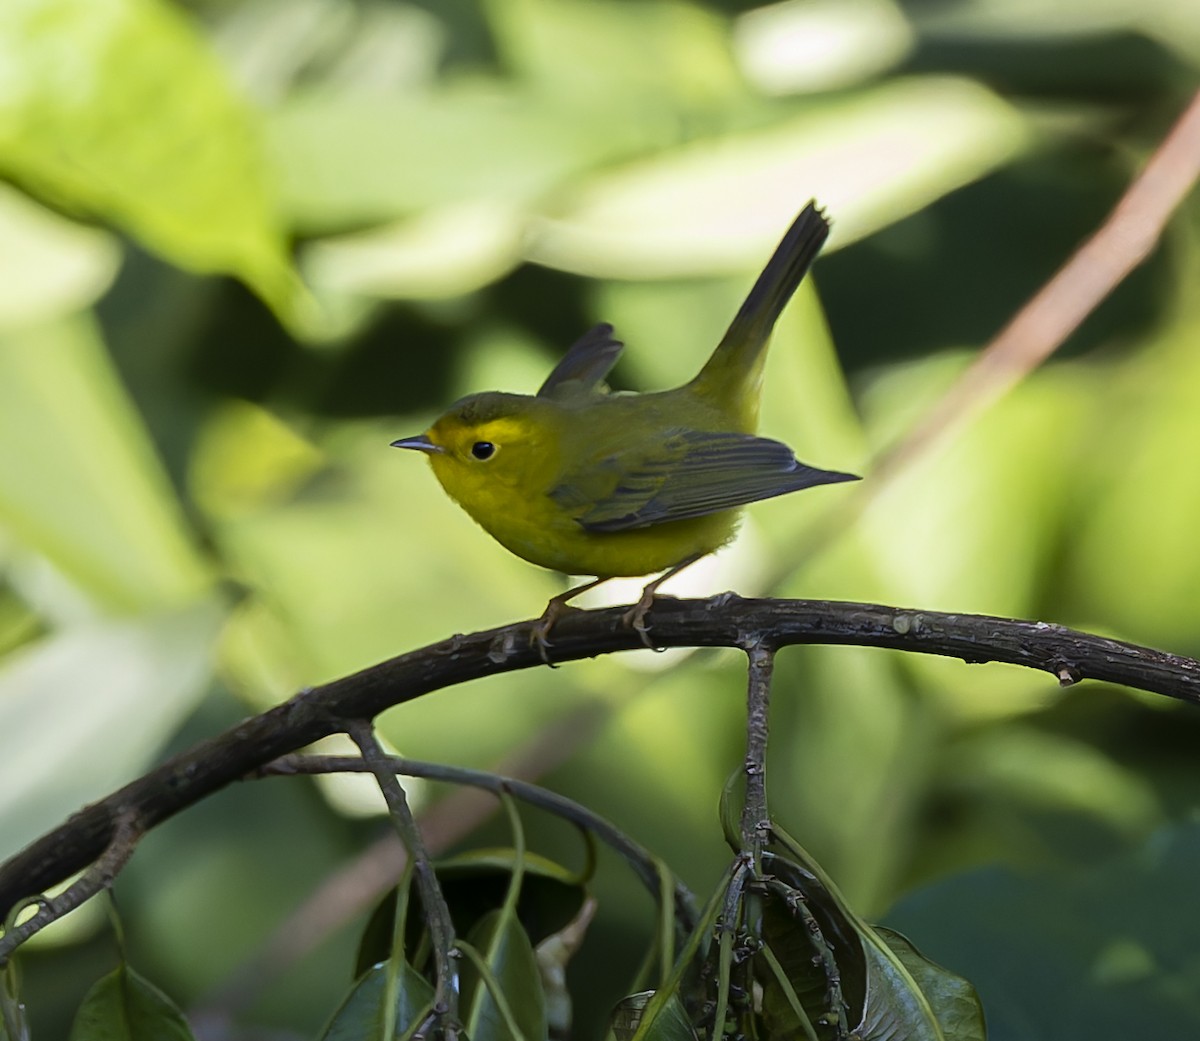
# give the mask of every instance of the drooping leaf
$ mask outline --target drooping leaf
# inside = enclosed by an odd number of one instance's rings
[[[179,1008],[158,988],[123,964],[95,984],[85,997],[72,1024],[70,1041],[195,1041],[193,1036]]]
[[[790,986],[791,993],[773,973],[757,969],[763,988],[763,1013],[770,1038],[800,1036],[806,1021],[814,1025],[822,1041],[836,1036],[833,1017],[843,1016],[842,1010],[830,1006],[830,976],[840,978],[842,996],[851,1026],[861,1018],[867,995],[867,962],[862,939],[835,899],[812,872],[789,858],[769,857],[763,866],[795,893],[795,909],[778,891],[769,892],[763,903],[762,935]],[[834,959],[834,973],[827,972],[809,924],[799,912],[801,906],[811,915]],[[801,1021],[791,1003],[792,994],[799,1000],[805,1015]]]
[[[792,840],[786,840],[789,856],[768,855],[769,872],[790,887],[794,895],[789,901],[772,890],[766,903],[762,936],[784,972],[791,989],[822,1040],[836,1037],[839,1027],[852,1029],[864,1041],[883,1041],[900,1036],[913,1041],[975,1041],[982,1038],[982,1015],[969,984],[921,958],[901,937],[898,946],[905,949],[902,958],[882,935],[855,914],[820,869]],[[802,1028],[785,988],[773,974],[759,971],[763,984],[763,1011],[771,1038],[794,1037]],[[810,923],[792,909],[805,908],[812,918]],[[835,1003],[835,980],[840,990],[842,1005]],[[811,921],[815,923],[825,944],[812,932]],[[943,1021],[957,1033],[944,1032]]]

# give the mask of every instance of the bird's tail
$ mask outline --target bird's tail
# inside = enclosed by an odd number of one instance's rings
[[[749,410],[748,420],[751,427],[757,412],[758,389],[767,341],[780,314],[798,287],[828,237],[830,224],[814,201],[810,201],[793,222],[735,316],[722,339],[692,385],[696,392],[728,403],[737,410]]]

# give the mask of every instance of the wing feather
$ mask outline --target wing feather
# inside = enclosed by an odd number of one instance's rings
[[[599,498],[587,495],[586,481],[573,481],[570,475],[551,494],[561,502],[588,506],[576,519],[586,531],[614,532],[707,515],[817,485],[858,479],[855,475],[817,469],[799,462],[789,447],[777,441],[743,434],[685,430],[672,432],[648,452],[613,457],[590,467],[592,478],[606,473],[609,486]]]
[[[546,379],[537,392],[537,397],[561,399],[589,393],[604,392],[603,381],[622,353],[624,344],[613,336],[613,326],[603,323],[592,328],[571,346]]]

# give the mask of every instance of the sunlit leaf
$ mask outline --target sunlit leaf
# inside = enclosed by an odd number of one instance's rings
[[[574,201],[536,224],[529,254],[535,261],[596,277],[643,278],[725,274],[757,266],[806,199],[817,198],[833,215],[833,247],[863,236],[981,176],[1018,155],[1028,145],[1029,131],[1019,114],[1000,98],[968,80],[930,78],[902,81],[809,107],[800,115],[760,131],[693,143],[676,151],[596,176]]]
[[[607,158],[644,147],[651,133],[637,122],[599,113],[595,121],[581,119],[578,112],[554,99],[534,100],[502,84],[464,84],[418,95],[400,92],[307,92],[291,98],[269,117],[270,136],[281,173],[284,212],[306,232],[334,232],[409,217],[435,207],[460,206],[474,199],[504,204],[528,203],[565,178]]]
[[[1099,822],[1134,839],[1162,821],[1163,811],[1150,780],[1116,761],[1092,745],[1075,738],[1013,723],[993,726],[965,737],[949,749],[945,766],[947,786],[972,798],[1016,804],[1051,815],[1074,815]]]
[[[699,114],[736,100],[745,91],[731,58],[727,27],[716,13],[702,5],[681,0],[643,0],[635,5],[609,0],[492,0],[486,7],[505,56],[520,73],[547,92],[585,99],[627,97],[638,101],[653,111]]]
[[[127,610],[180,605],[203,593],[210,579],[138,415],[120,383],[92,322],[81,317],[0,337],[0,443],[23,448],[0,453],[0,522],[11,530],[17,540],[45,555],[76,583],[101,602]]]
[[[889,0],[786,0],[749,10],[736,22],[734,40],[742,67],[755,85],[766,92],[777,94],[843,88],[884,71],[899,62],[915,44],[915,34],[898,5]]]
[[[96,983],[85,997],[72,1025],[70,1041],[192,1041],[193,1036],[179,1008],[156,987],[127,966],[123,965]]]
[[[509,271],[520,260],[525,218],[514,206],[482,201],[435,208],[410,219],[366,231],[318,240],[306,248],[301,258],[307,279],[317,292],[344,296],[392,299],[425,299],[461,295],[483,287]]]
[[[285,315],[292,310],[296,287],[275,217],[270,178],[261,155],[256,118],[232,88],[205,39],[177,8],[160,0],[9,0],[0,7],[0,171],[55,205],[112,223],[179,265],[196,271],[236,273]]]
[[[116,273],[121,252],[114,236],[61,217],[9,186],[0,183],[0,331],[29,326],[88,306],[109,286]]]
[[[4,755],[0,760],[0,789],[8,793],[0,806],[0,856],[7,856],[70,813],[133,778],[158,751],[207,690],[211,672],[211,649],[222,613],[210,603],[181,614],[158,616],[147,620],[79,625],[28,645],[9,655],[0,666],[0,731],[4,736]]]

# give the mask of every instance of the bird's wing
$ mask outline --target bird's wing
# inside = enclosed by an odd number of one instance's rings
[[[584,507],[576,518],[585,531],[615,532],[711,514],[816,485],[859,479],[854,475],[817,469],[798,462],[789,447],[776,441],[744,434],[676,430],[639,453],[627,452],[594,462],[577,474],[568,474],[551,494],[565,506]]]
[[[552,371],[537,392],[537,397],[561,399],[602,391],[604,379],[620,357],[624,344],[613,336],[613,327],[606,322],[592,328],[573,344]]]

